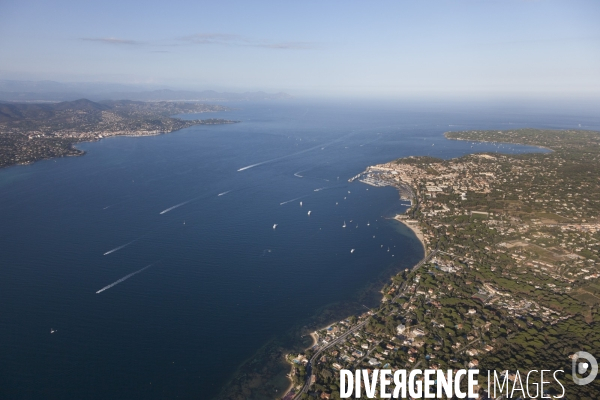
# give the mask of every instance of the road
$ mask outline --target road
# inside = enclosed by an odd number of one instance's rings
[[[297,393],[293,400],[297,400],[301,397],[303,393],[307,393],[310,386],[310,381],[312,374],[312,368],[313,362],[319,358],[323,352],[335,345],[343,341],[351,334],[364,327],[370,319],[367,319],[359,323],[331,342],[320,348],[310,359],[306,366],[306,373],[307,379],[301,390]],[[439,251],[435,250],[428,254],[418,263],[412,268],[415,271],[422,267],[432,257]],[[397,295],[392,299],[395,300],[402,296],[408,286],[407,282],[405,282]]]

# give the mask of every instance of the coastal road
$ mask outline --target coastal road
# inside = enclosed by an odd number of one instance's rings
[[[310,359],[306,367],[306,372],[307,379],[301,390],[297,393],[293,400],[299,400],[303,393],[307,393],[310,386],[310,379],[312,375],[312,368],[313,362],[319,358],[323,352],[335,345],[343,341],[351,334],[362,328],[368,323],[369,319],[367,319],[359,323],[331,342],[320,348]],[[413,267],[413,271],[417,270],[430,260],[439,250],[434,250],[428,254],[418,263]],[[406,281],[403,287],[393,299],[394,300],[398,299],[405,291],[407,286]]]

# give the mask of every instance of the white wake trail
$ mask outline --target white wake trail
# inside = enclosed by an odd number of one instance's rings
[[[171,207],[164,210],[159,213],[161,215],[166,213],[170,211],[186,204],[192,201],[194,199],[183,202]]]
[[[280,205],[282,205],[298,200],[309,196],[310,195],[305,195],[303,196],[302,196],[286,201],[280,203]]]
[[[219,194],[218,195],[218,196],[222,196],[227,194],[231,192],[231,190],[228,191],[224,192],[223,192]]]
[[[137,241],[140,238],[136,239],[135,239],[125,244],[118,247],[112,249],[104,253],[103,255],[108,255],[119,250],[124,248],[133,243]]]
[[[258,163],[243,167],[237,170],[238,172],[242,171],[258,166],[265,164],[270,163],[284,159],[290,157],[308,152],[318,148],[323,149],[331,145],[339,142],[352,134],[348,134],[341,137],[325,144],[320,144],[300,151],[290,154],[272,159]]]
[[[244,167],[241,168],[237,170],[238,172],[246,170],[260,165],[275,161],[279,160],[281,158],[276,158],[278,159],[274,159],[270,160],[255,164]]]
[[[98,294],[104,291],[109,289],[118,284],[143,271],[149,268],[155,264],[150,264],[143,268],[127,275],[97,291],[96,294]]]

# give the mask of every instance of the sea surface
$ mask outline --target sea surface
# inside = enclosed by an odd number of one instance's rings
[[[166,135],[139,138],[117,137],[80,145],[86,156],[50,160],[0,170],[0,399],[209,399],[222,389],[239,365],[266,343],[330,304],[354,300],[367,285],[417,263],[424,251],[412,232],[388,218],[407,209],[394,188],[377,188],[347,180],[371,165],[410,155],[426,155],[449,158],[477,151],[523,152],[540,150],[531,147],[445,140],[444,131],[470,129],[507,129],[525,127],[599,129],[597,115],[486,105],[420,104],[381,102],[326,102],[294,100],[278,102],[226,104],[235,108],[234,112],[181,116],[185,118],[223,118],[239,120],[239,124],[192,127]]]

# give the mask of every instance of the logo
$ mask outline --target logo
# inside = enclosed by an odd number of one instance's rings
[[[591,354],[584,351],[580,351],[575,353],[572,359],[572,374],[574,382],[578,385],[586,385],[590,383],[594,380],[598,373],[598,365],[597,361]],[[585,377],[580,376],[585,374],[590,370],[589,376]]]

